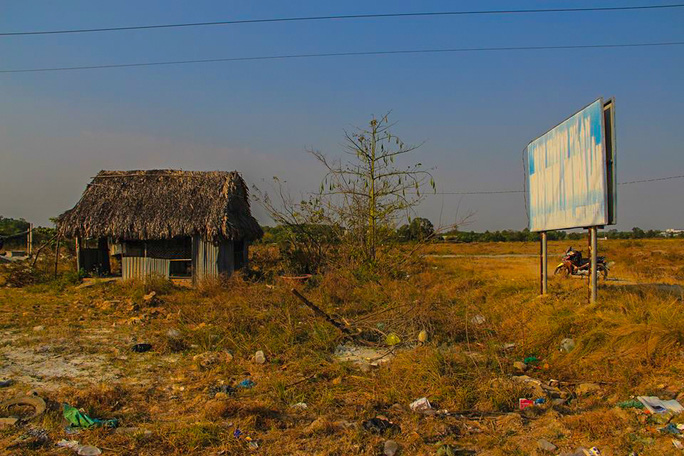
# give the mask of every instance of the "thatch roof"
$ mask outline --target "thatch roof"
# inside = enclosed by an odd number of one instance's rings
[[[205,239],[215,241],[222,238],[232,240],[237,239],[254,240],[259,238],[264,234],[255,218],[251,215],[247,185],[237,171],[229,172],[214,171],[208,172],[169,170],[141,170],[137,171],[100,171],[89,184],[75,207],[59,216],[57,225],[61,236],[88,238],[111,237],[122,240],[166,239],[178,236],[200,235]]]

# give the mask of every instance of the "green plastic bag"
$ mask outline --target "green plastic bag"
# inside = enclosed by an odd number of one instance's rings
[[[72,427],[86,429],[97,426],[112,427],[116,427],[119,421],[115,419],[104,420],[93,418],[64,402],[63,407],[63,415]]]

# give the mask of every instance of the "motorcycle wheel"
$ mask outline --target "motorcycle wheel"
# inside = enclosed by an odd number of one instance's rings
[[[557,266],[554,272],[554,275],[557,275],[563,277],[567,277],[570,275],[570,271],[568,269],[565,265],[560,265],[558,266]]]

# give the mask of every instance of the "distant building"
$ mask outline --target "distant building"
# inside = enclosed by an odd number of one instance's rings
[[[666,237],[671,237],[680,236],[684,235],[684,229],[675,229],[669,228],[671,229],[667,229],[664,231],[660,234]]]
[[[228,275],[247,264],[249,243],[263,236],[263,231],[251,213],[248,195],[248,187],[238,172],[208,172],[165,170],[146,170],[142,171],[101,171],[93,179],[74,208],[62,214],[58,219],[58,232],[63,238],[76,238],[78,267],[88,272],[103,275],[121,275],[124,279],[158,275],[168,278],[195,282],[200,279],[224,274]],[[112,271],[112,263],[117,264],[116,271]]]

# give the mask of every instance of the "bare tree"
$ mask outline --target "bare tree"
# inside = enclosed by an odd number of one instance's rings
[[[327,210],[336,224],[345,228],[349,238],[360,243],[363,261],[370,263],[375,263],[378,248],[393,232],[399,217],[403,215],[410,219],[413,210],[424,197],[423,189],[429,185],[434,192],[435,184],[432,174],[419,163],[402,167],[395,163],[403,156],[416,150],[419,146],[408,146],[389,130],[395,125],[390,123],[387,114],[379,119],[372,118],[367,128],[359,128],[352,132],[345,132],[344,150],[347,159],[330,159],[320,152],[313,150],[308,151],[326,167],[327,173],[321,185],[320,194]]]

